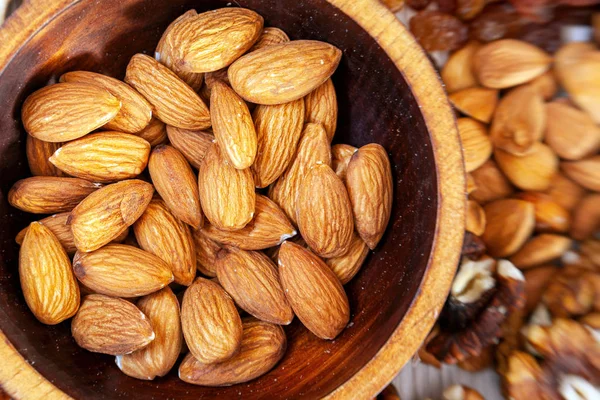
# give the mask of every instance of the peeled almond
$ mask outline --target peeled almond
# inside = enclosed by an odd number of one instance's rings
[[[466,230],[472,233],[477,236],[480,236],[484,233],[486,224],[486,218],[485,213],[482,207],[475,201],[469,200],[467,204],[466,225]]]
[[[536,231],[541,232],[566,232],[569,230],[570,222],[570,215],[568,211],[552,200],[552,197],[546,194],[537,192],[521,192],[515,197],[530,202],[535,205]]]
[[[494,161],[490,159],[487,161],[480,167],[471,173],[473,180],[472,185],[476,187],[470,194],[470,198],[483,205],[491,201],[507,197],[513,193],[514,189],[510,183]]]
[[[588,189],[596,192],[600,192],[600,154],[592,157],[578,161],[568,162],[561,162],[561,170],[570,178],[582,186]]]
[[[523,84],[533,88],[541,95],[544,100],[548,101],[552,99],[558,90],[558,85],[553,71],[549,70],[536,78],[525,84]]]
[[[545,193],[549,194],[553,201],[568,211],[571,211],[579,202],[586,192],[583,188],[561,173],[559,171],[552,177],[550,186]]]
[[[468,173],[467,176],[467,194],[471,194],[472,193],[477,189],[477,185],[474,179],[472,174]]]
[[[550,186],[552,177],[558,169],[558,159],[552,150],[547,146],[538,142],[531,147],[530,153],[522,156],[517,156],[497,148],[494,153],[495,158],[499,166],[513,184],[523,190],[534,190],[541,191],[546,190]]]
[[[466,171],[469,172],[473,171],[478,168],[489,159],[492,152],[492,145],[488,136],[484,125],[470,118],[459,118],[457,121],[457,125],[462,144]]]
[[[547,124],[546,128],[545,141],[556,153],[560,157],[567,160],[578,160],[595,153],[600,147],[600,129],[588,114],[577,109],[564,104],[552,102],[546,105],[546,114]]]
[[[531,239],[516,253],[509,259],[514,265],[521,269],[531,268],[551,261],[560,257],[571,247],[572,241],[568,237],[551,234],[542,234]]]
[[[462,113],[477,120],[485,123],[489,123],[496,108],[498,101],[498,90],[478,87],[472,87],[470,88],[460,90],[449,95],[449,99],[453,106]]]
[[[477,81],[472,71],[472,59],[474,54],[481,46],[481,44],[475,41],[471,41],[451,55],[441,71],[441,77],[446,87],[447,93],[452,93],[464,89],[476,86],[477,85]]]
[[[486,218],[486,227],[484,232],[482,238],[488,250],[489,255],[496,258],[509,256],[516,252],[525,242],[534,230],[535,222],[535,209],[533,204],[522,200],[510,199],[501,199],[488,204],[484,207]]]
[[[571,225],[570,236],[577,240],[583,240],[588,238],[600,229],[600,194],[591,194],[584,197],[573,210],[572,222]]]

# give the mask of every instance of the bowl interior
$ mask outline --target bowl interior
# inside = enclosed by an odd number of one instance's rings
[[[312,39],[330,42],[344,51],[342,61],[334,77],[340,111],[336,141],[360,146],[370,142],[381,143],[390,153],[395,183],[394,203],[390,225],[378,249],[370,254],[361,272],[346,288],[351,304],[352,315],[349,327],[334,341],[318,340],[296,320],[286,330],[289,342],[286,356],[273,371],[251,382],[226,388],[202,388],[178,381],[176,368],[166,377],[150,382],[136,380],[123,375],[114,364],[114,357],[90,353],[77,347],[71,337],[69,321],[53,327],[40,324],[28,310],[21,292],[18,275],[18,249],[13,237],[33,218],[7,205],[6,195],[13,182],[29,175],[25,153],[25,133],[20,120],[21,105],[28,93],[55,81],[64,72],[78,69],[95,71],[122,79],[130,56],[140,52],[152,54],[162,32],[171,21],[191,7],[199,12],[230,5],[229,1],[149,0],[81,0],[66,9],[37,32],[19,51],[0,74],[0,165],[0,328],[19,351],[42,375],[72,397],[89,399],[112,398],[262,398],[322,397],[338,387],[364,366],[384,344],[401,321],[416,294],[428,262],[434,238],[437,205],[436,172],[431,141],[419,108],[402,75],[374,39],[349,17],[324,0],[239,0],[234,3],[255,10],[265,18],[265,25],[280,27],[293,39]]]

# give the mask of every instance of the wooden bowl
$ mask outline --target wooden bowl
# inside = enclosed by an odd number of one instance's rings
[[[281,27],[293,39],[314,39],[329,42],[343,50],[342,62],[334,77],[340,112],[336,141],[360,146],[375,141],[387,148],[392,162],[395,184],[392,217],[386,234],[357,277],[346,287],[353,313],[348,327],[335,341],[322,341],[306,331],[297,319],[286,330],[290,346],[284,358],[273,371],[249,383],[223,388],[196,387],[178,380],[176,368],[165,378],[143,382],[123,375],[114,364],[114,357],[91,353],[79,348],[72,339],[68,321],[53,327],[40,324],[27,308],[19,284],[15,234],[33,218],[7,205],[6,194],[14,182],[29,175],[25,154],[25,134],[19,116],[25,96],[54,81],[64,72],[77,69],[90,70],[122,78],[130,57],[139,52],[152,53],[166,25],[191,7],[199,12],[230,5],[230,1],[152,0],[30,0],[21,7],[0,32],[0,208],[0,384],[15,398],[60,398],[67,395],[80,399],[141,398],[211,399],[216,398],[345,398],[368,399],[381,390],[413,355],[432,326],[445,300],[459,256],[463,233],[465,186],[461,152],[453,116],[438,78],[420,47],[395,17],[374,0],[239,0],[233,3],[258,11],[265,19],[265,25]]]

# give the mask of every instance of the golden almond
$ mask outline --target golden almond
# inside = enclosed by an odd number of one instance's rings
[[[600,192],[600,155],[596,155],[588,158],[576,161],[562,162],[560,165],[561,169],[565,175],[583,187],[596,192]]]
[[[546,193],[551,197],[554,202],[570,212],[579,202],[585,194],[585,189],[584,189],[561,173],[557,172],[552,178],[550,187],[547,189]]]
[[[200,97],[184,82],[173,72],[149,56],[142,54],[136,54],[131,59],[127,67],[125,81],[136,89],[152,104],[154,116],[169,125],[187,129],[204,129],[211,126],[209,110]]]
[[[330,44],[322,42],[309,40],[298,40],[265,47],[247,54],[237,60],[229,67],[228,72],[229,79],[234,90],[245,100],[258,104],[271,105],[287,103],[301,98],[314,90],[328,79],[336,69],[340,61],[342,54],[340,50]]]
[[[216,260],[216,269],[219,282],[223,287],[233,298],[238,306],[253,316],[261,320],[275,324],[286,325],[290,324],[294,316],[293,312],[286,298],[280,283],[277,268],[271,259],[261,252],[243,250],[233,247],[229,247],[220,252]]]
[[[366,242],[370,249],[374,249],[383,235],[390,219],[393,196],[393,185],[391,168],[387,153],[383,147],[378,144],[369,144],[360,148],[351,158],[346,174],[346,186],[352,206],[356,229],[361,238]]]
[[[59,83],[42,88],[26,98],[21,111],[22,120],[26,131],[35,138],[49,142],[64,142],[79,138],[106,124],[117,115],[121,107],[121,101],[106,90],[98,87],[82,83]]]
[[[48,160],[54,153],[57,150],[62,146],[62,143],[45,142],[35,138],[31,135],[27,135],[26,144],[26,154],[29,167],[32,175],[37,176],[65,176],[65,174],[57,168]]]
[[[200,205],[198,188],[195,175],[184,156],[176,148],[166,145],[159,145],[151,152],[148,168],[152,181],[157,191],[160,195],[173,215],[189,225],[194,229],[201,227],[203,223],[203,218]]]
[[[167,134],[166,125],[161,121],[155,118],[152,118],[148,125],[141,131],[136,133],[136,135],[150,143],[152,149],[158,145],[167,143]]]
[[[556,80],[555,75],[552,70],[550,70],[528,82],[524,84],[533,88],[546,101],[551,100],[556,94],[558,90],[558,84]]]
[[[194,131],[168,126],[167,127],[167,132],[170,143],[173,147],[180,151],[187,160],[194,168],[199,169],[203,159],[215,139],[213,134],[203,131]]]
[[[502,39],[484,45],[476,51],[473,57],[473,70],[477,79],[482,85],[490,88],[501,89],[510,87],[527,82],[537,77],[547,71],[550,67],[552,59],[548,54],[539,48],[523,41],[511,39]]]
[[[524,291],[526,299],[525,311],[528,315],[537,307],[541,300],[544,291],[547,285],[558,271],[558,267],[551,265],[546,265],[524,270],[525,283],[525,289]]]
[[[150,145],[146,140],[134,135],[117,132],[100,132],[102,133],[91,134],[67,143],[58,149],[49,159],[51,163],[68,175],[96,182],[110,182],[132,178],[137,176],[146,168],[150,152]]]
[[[335,88],[331,79],[327,79],[324,83],[308,94],[304,98],[305,104],[306,122],[318,123],[322,124],[326,131],[330,143],[335,134],[337,124],[338,108]]]
[[[530,202],[535,205],[535,218],[536,222],[535,226],[535,230],[539,232],[568,232],[570,225],[570,215],[569,211],[565,209],[554,201],[550,195],[537,192],[522,192],[516,195],[517,198]]]
[[[477,86],[477,81],[472,71],[472,60],[475,53],[482,45],[476,41],[470,41],[463,47],[451,54],[441,71],[441,77],[448,93],[453,93],[460,90],[472,87]]]
[[[345,182],[347,168],[351,158],[358,149],[356,147],[345,144],[336,144],[331,147],[332,159],[332,168],[341,179]]]
[[[535,209],[533,204],[526,201],[514,199],[504,199],[494,201],[484,206],[486,221],[486,227],[482,237],[488,251],[491,256],[497,258],[510,256],[519,250],[533,232],[535,225]]]
[[[152,198],[154,189],[150,183],[133,179],[119,182],[105,186],[84,199],[78,206],[74,208],[68,221],[71,225],[75,243],[78,250],[84,252],[93,251],[112,241],[119,236],[142,215]]]
[[[279,251],[281,246],[277,246],[266,249],[263,250],[264,253],[271,258],[271,260],[278,264],[278,259]],[[289,241],[299,245],[303,247],[308,248],[308,246],[304,240],[300,235],[297,235],[287,240]]]
[[[466,171],[471,172],[478,168],[490,158],[492,151],[492,144],[487,133],[485,125],[471,118],[460,118],[456,120],[461,141],[465,165]]]
[[[19,275],[24,297],[28,306],[37,319],[44,324],[55,325],[75,315],[79,307],[80,297],[79,288],[72,271],[70,260],[58,239],[49,228],[38,222],[32,222],[25,235],[19,254]]]
[[[140,218],[134,223],[133,228],[138,243],[141,248],[157,256],[168,264],[173,274],[175,282],[181,285],[189,286],[194,280],[196,273],[196,257],[194,240],[188,226],[172,214],[162,199],[155,198],[150,203]]]
[[[204,275],[210,277],[216,277],[216,269],[215,265],[216,257],[221,248],[219,244],[208,237],[201,229],[192,232],[194,240],[196,253],[196,268]]]
[[[230,296],[223,290],[219,284],[203,278],[197,278],[191,286],[186,289],[183,299],[181,314],[183,334],[188,347],[192,355],[201,362],[209,364],[225,361],[233,356],[239,351],[242,339],[242,323],[234,303]]]
[[[532,238],[521,247],[521,249],[511,256],[509,260],[516,266],[521,269],[531,268],[554,260],[562,256],[572,245],[572,240],[564,236],[552,234],[542,234]]]
[[[558,158],[550,148],[544,144],[537,142],[530,148],[529,154],[521,156],[517,156],[499,149],[494,150],[494,155],[499,167],[514,185],[523,190],[543,191],[548,189],[551,183],[552,178],[558,169]]]
[[[227,67],[219,70],[206,73],[205,76],[205,84],[202,88],[200,92],[201,97],[210,105],[210,99],[212,92],[212,87],[216,82],[220,82],[230,86],[229,79],[227,75]],[[249,104],[246,105],[249,106]]]
[[[256,187],[263,188],[274,182],[287,168],[292,160],[303,129],[305,114],[305,102],[301,99],[285,104],[269,106],[258,105],[253,114],[258,143],[256,159],[252,168],[255,178]]]
[[[72,335],[79,346],[89,351],[112,355],[119,355],[128,354],[145,347],[155,339],[155,334],[148,318],[135,305],[128,301],[99,294],[92,294],[85,297],[80,308],[71,325]]]
[[[570,236],[576,240],[584,240],[590,237],[600,229],[600,194],[589,194],[582,198],[582,199],[573,210],[571,226],[570,232]]]
[[[140,299],[137,303],[137,307],[147,316],[155,334],[155,339],[147,346],[130,354],[116,356],[116,363],[120,370],[127,375],[138,379],[149,380],[166,375],[174,365],[182,349],[183,339],[180,320],[180,307],[177,298],[169,287]]]
[[[477,169],[471,173],[473,180],[473,184],[475,188],[469,195],[470,198],[482,205],[492,201],[507,197],[512,194],[514,190],[510,183],[494,161],[490,159]]]
[[[588,114],[567,105],[554,102],[545,105],[547,123],[546,128],[545,139],[546,143],[550,146],[559,157],[569,160],[579,160],[585,157],[595,154],[600,148],[600,127],[598,127]]]
[[[274,27],[268,27],[264,28],[259,38],[253,46],[249,51],[249,52],[273,45],[285,43],[290,40],[288,36],[285,32],[278,28]]]
[[[348,324],[350,317],[349,303],[341,283],[332,270],[318,257],[308,250],[296,244],[286,241],[281,246],[279,254],[279,276],[287,298],[295,313],[306,328],[318,337],[324,339],[334,339]]]
[[[480,236],[484,233],[486,225],[486,218],[485,213],[482,207],[476,202],[470,199],[467,203],[466,226],[466,231],[470,232],[477,236]]]
[[[227,361],[209,364],[200,361],[194,358],[192,354],[186,355],[179,368],[179,378],[185,382],[203,386],[228,386],[249,381],[266,373],[278,363],[284,355],[287,347],[286,335],[281,327],[277,325],[253,319],[245,319],[243,325],[243,336],[239,352]]]
[[[329,258],[324,260],[338,278],[342,284],[346,284],[358,273],[364,262],[368,254],[369,249],[365,242],[355,233],[353,237],[347,253],[338,257]]]
[[[104,89],[121,101],[121,108],[115,117],[103,127],[108,130],[114,130],[127,133],[134,133],[139,132],[146,127],[152,116],[152,108],[146,99],[135,90],[125,83],[121,81],[111,77],[96,73],[87,71],[72,71],[62,75],[59,80],[62,82],[70,82],[88,84]]]
[[[448,97],[451,103],[458,111],[483,123],[489,123],[496,108],[498,101],[498,90],[479,87],[471,87],[451,93]]]
[[[70,211],[91,193],[99,189],[102,185],[77,178],[41,176],[20,179],[13,185],[8,194],[8,201],[14,207],[30,213],[41,214],[49,214]]]

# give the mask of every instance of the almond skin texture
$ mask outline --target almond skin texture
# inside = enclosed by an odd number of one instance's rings
[[[494,155],[499,167],[514,185],[523,190],[544,191],[550,186],[552,178],[558,169],[558,158],[550,148],[542,143],[536,142],[531,148],[530,152],[525,155],[517,156],[499,149],[495,149]]]
[[[560,166],[562,171],[571,179],[583,187],[596,192],[600,192],[600,155],[595,156],[577,161],[567,162],[562,162]]]
[[[356,234],[354,234],[349,248],[347,253],[341,256],[333,258],[329,258],[324,260],[338,278],[342,284],[348,283],[358,272],[362,266],[368,254],[369,249],[365,242]]]
[[[462,145],[466,171],[471,172],[480,167],[491,156],[492,150],[492,144],[487,134],[486,127],[481,123],[470,118],[460,118],[456,120]]]
[[[142,94],[153,105],[153,114],[166,124],[187,129],[204,129],[210,126],[210,116],[208,108],[197,94],[173,72],[152,58],[142,54],[136,54],[131,59],[126,71],[125,81]]]
[[[335,88],[331,79],[327,79],[324,83],[304,97],[306,112],[306,122],[319,123],[323,125],[327,133],[327,135],[330,143],[331,142],[335,134],[337,124],[338,108]]]
[[[306,40],[299,40],[262,48],[240,58],[231,65],[228,70],[229,79],[234,90],[247,101],[258,104],[272,105],[290,102],[301,98],[314,90],[328,79],[333,73],[339,64],[342,54],[340,50],[328,43]]]
[[[152,116],[152,108],[146,99],[135,90],[123,82],[116,79],[101,74],[85,71],[74,71],[61,75],[60,82],[70,82],[88,84],[104,89],[110,93],[121,101],[121,108],[116,116],[111,121],[104,125],[104,128],[127,133],[135,133],[141,131],[149,122]]]
[[[476,87],[471,87],[456,92],[449,95],[449,99],[453,106],[462,113],[479,121],[485,123],[489,123],[496,108],[498,101],[498,90]]]
[[[559,157],[569,160],[578,160],[595,153],[600,147],[600,129],[588,114],[567,105],[554,102],[545,105],[547,122],[546,127],[545,141],[555,152]]]
[[[349,303],[341,283],[332,270],[318,257],[308,250],[296,244],[286,241],[281,246],[279,254],[279,276],[287,298],[295,313],[306,328],[318,337],[324,339],[334,339],[348,324],[350,317]]]
[[[184,156],[176,149],[167,145],[160,145],[153,150],[150,156],[148,167],[152,181],[156,189],[174,216],[180,219],[195,229],[201,227],[203,223],[203,217],[201,212],[198,189],[195,175]]]
[[[332,146],[331,150],[332,156],[332,168],[341,179],[345,182],[347,168],[349,163],[352,156],[359,149],[355,147],[345,144],[337,144]]]
[[[319,163],[327,165],[331,165],[331,152],[327,133],[321,124],[309,123],[306,124],[295,155],[289,167],[269,189],[269,197],[281,207],[292,222],[296,223],[297,196],[299,192],[299,188],[311,166],[315,165]]]
[[[161,121],[155,118],[152,118],[148,125],[141,131],[135,134],[150,143],[151,147],[153,148],[161,144],[165,144],[167,141],[167,134],[166,125]]]
[[[158,291],[173,281],[173,274],[169,265],[155,255],[132,246],[117,244],[109,244],[97,250],[87,253],[77,252],[73,260],[73,268],[75,275],[81,283],[96,293],[117,297],[124,297],[128,298],[142,296]]]
[[[102,132],[95,134],[91,134],[67,143],[57,150],[49,159],[51,163],[68,175],[96,182],[110,182],[132,178],[138,175],[146,168],[150,151],[150,144],[142,138],[129,134],[117,132]]]
[[[99,294],[92,294],[85,297],[79,311],[73,320],[71,325],[72,335],[79,346],[89,351],[112,355],[119,355],[128,354],[145,347],[155,339],[155,334],[149,321],[145,314],[139,310],[136,306],[128,301]]]
[[[154,189],[149,183],[139,180],[126,180],[106,186],[84,199],[71,213],[70,222],[76,246],[79,251],[86,252],[95,250],[112,241],[131,225],[142,215],[152,198]]]
[[[8,201],[14,207],[30,213],[41,214],[49,214],[70,211],[90,194],[99,189],[101,185],[77,178],[37,176],[23,179],[16,182],[10,190],[8,194]]]
[[[290,39],[286,33],[280,29],[275,27],[268,27],[263,29],[262,34],[250,50],[250,52],[266,47],[278,44],[289,42]]]
[[[57,83],[43,88],[35,92],[25,100],[22,110],[22,120],[25,128],[28,133],[38,139],[49,142],[64,142],[79,138],[104,125],[117,115],[121,107],[121,101],[106,90],[99,87],[81,83]]]
[[[534,205],[526,201],[513,199],[503,199],[487,204],[484,208],[486,219],[486,228],[482,237],[490,256],[497,258],[509,256],[516,252],[525,242],[530,236],[533,231],[535,224],[535,212]]]
[[[182,348],[183,340],[180,319],[180,307],[177,298],[168,286],[160,291],[144,297],[137,302],[137,306],[148,318],[155,334],[155,338],[147,347],[129,354],[116,356],[116,363],[120,370],[129,376],[144,380],[152,380],[157,377],[165,376],[175,364]]]
[[[490,159],[477,169],[471,173],[471,174],[475,188],[469,195],[471,199],[482,205],[494,200],[500,199],[508,196],[513,193],[514,189],[510,183],[494,161]]]
[[[202,363],[215,363],[224,361],[232,357],[239,351],[242,339],[242,323],[234,303],[230,296],[215,282],[202,278],[197,278],[193,284],[186,290],[184,295],[181,314],[183,333],[191,354]]]
[[[292,321],[294,314],[285,296],[279,280],[277,268],[271,259],[261,252],[241,250],[230,246],[219,253],[216,262],[217,276],[221,285],[233,298],[239,307],[260,320],[281,325],[288,325]]]
[[[251,114],[244,100],[237,95],[227,84],[221,81],[217,81],[212,85],[210,106],[211,112],[211,118],[214,134],[217,142],[226,155],[233,166],[238,169],[244,169],[250,167],[253,163],[256,156],[257,148],[257,138]]]
[[[254,181],[250,169],[238,170],[228,161],[218,144],[213,144],[207,153],[199,170],[199,191],[202,208],[209,222],[214,226],[222,230],[238,230],[247,225],[253,217],[255,212],[255,196]]]
[[[65,174],[57,168],[48,160],[62,145],[61,143],[45,142],[35,138],[31,135],[27,135],[26,144],[26,153],[29,167],[33,176],[65,176]]]
[[[281,327],[277,325],[253,319],[245,319],[243,326],[243,337],[239,352],[228,360],[220,363],[210,364],[203,363],[194,358],[192,354],[188,354],[179,367],[179,378],[185,382],[205,386],[228,386],[249,381],[263,375],[273,368],[281,359],[284,355],[287,347],[286,335]]]
[[[389,221],[393,197],[393,186],[390,163],[385,149],[377,144],[369,144],[360,148],[352,157],[348,166],[346,178],[346,185],[353,209],[356,228],[362,239],[366,242],[370,249],[374,249],[381,238]]]
[[[24,297],[28,306],[37,319],[44,324],[55,325],[75,315],[79,307],[80,297],[79,288],[72,271],[70,260],[56,237],[50,229],[38,222],[32,222],[23,240],[19,255],[19,274]]]
[[[172,146],[181,152],[182,154],[194,168],[199,169],[202,162],[209,148],[215,140],[214,134],[202,131],[194,131],[168,126],[167,127],[167,132],[168,138]]]
[[[210,277],[216,277],[216,269],[215,265],[216,257],[221,248],[219,244],[211,239],[201,230],[197,230],[192,233],[194,238],[196,258],[196,268],[204,275]]]
[[[159,257],[168,264],[174,276],[176,283],[187,286],[193,282],[196,274],[196,260],[195,245],[189,227],[170,212],[162,199],[155,198],[150,203],[143,214],[135,223],[133,227],[137,241],[141,248]]]
[[[292,160],[296,150],[297,145],[302,133],[305,115],[305,104],[303,99],[284,104],[271,106],[257,106],[253,113],[253,117],[257,135],[258,145],[256,158],[252,167],[255,177],[256,187],[263,188],[274,182],[286,169]]]

